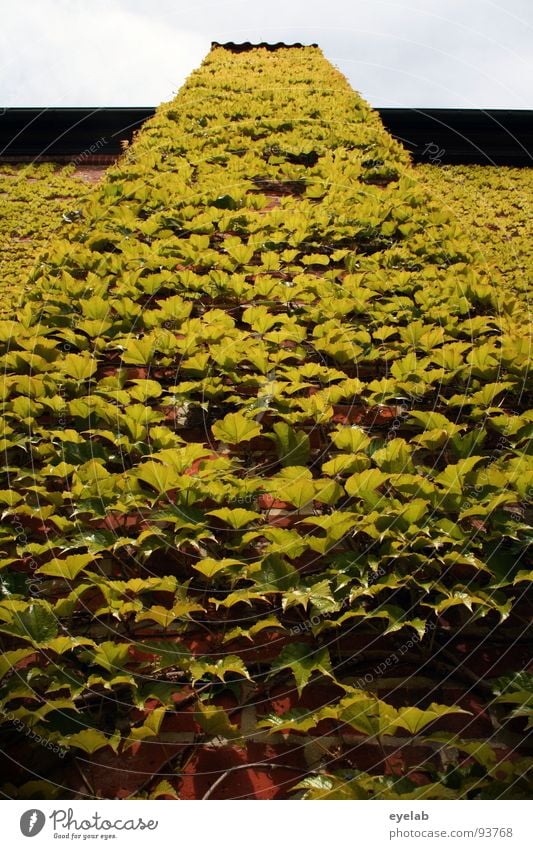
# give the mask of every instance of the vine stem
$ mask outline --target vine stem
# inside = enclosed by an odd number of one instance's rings
[[[75,759],[74,763],[77,770],[84,784],[91,794],[94,799],[98,799],[100,798],[96,792],[95,788],[93,786],[88,777],[82,769],[78,759]]]
[[[281,768],[300,773],[303,771],[299,768],[283,764],[277,764],[270,762],[257,762],[253,763],[241,764],[230,768],[220,775],[203,796],[201,800],[206,800],[210,798],[215,789],[231,774],[236,771],[244,769],[251,769],[256,767],[275,768]]]

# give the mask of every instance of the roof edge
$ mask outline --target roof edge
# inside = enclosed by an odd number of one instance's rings
[[[230,42],[221,42],[213,41],[211,44],[211,49],[222,48],[231,52],[237,53],[250,51],[255,49],[262,48],[272,52],[281,49],[299,49],[309,47],[317,48],[318,44],[315,43],[306,45],[298,42],[289,44],[282,42],[271,43],[265,42],[252,43],[247,41],[242,43]]]

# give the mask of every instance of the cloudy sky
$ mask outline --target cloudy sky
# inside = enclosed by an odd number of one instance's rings
[[[2,25],[0,35],[0,106],[152,106],[171,98],[208,50],[211,40],[318,42],[329,60],[336,64],[373,106],[533,108],[533,5],[531,0],[353,0],[131,0],[23,0],[15,3],[2,0]]]

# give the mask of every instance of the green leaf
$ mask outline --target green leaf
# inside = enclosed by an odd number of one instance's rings
[[[0,490],[0,503],[7,506],[12,507],[19,503],[23,500],[21,494],[17,493],[12,490]]]
[[[249,674],[243,662],[238,656],[233,655],[229,655],[217,661],[202,661],[196,660],[191,662],[190,669],[193,680],[198,680],[202,678],[206,675],[211,675],[217,677],[224,682],[226,674],[232,672],[250,680]]]
[[[191,656],[189,650],[179,643],[167,640],[144,640],[139,645],[139,650],[156,656],[155,667],[158,671],[170,667],[177,667],[181,669],[188,668]]]
[[[454,749],[457,749],[468,754],[484,767],[489,775],[494,775],[495,768],[497,769],[501,756],[499,757],[495,748],[488,743],[481,740],[469,741],[458,739],[456,735],[440,733],[436,733],[426,737],[429,741],[447,744]]]
[[[322,254],[311,254],[302,257],[302,264],[307,265],[322,265],[324,266],[329,265],[330,259],[328,255]]]
[[[179,481],[179,476],[175,469],[168,465],[152,460],[150,460],[137,466],[133,471],[133,475],[147,484],[158,493],[166,493],[175,487]]]
[[[92,665],[98,665],[110,672],[114,672],[122,669],[129,658],[130,643],[116,643],[112,641],[104,641],[94,650],[88,651],[79,656],[88,661]]]
[[[332,477],[353,473],[361,472],[369,468],[371,464],[370,458],[360,453],[358,454],[339,454],[324,463],[321,468],[322,473]]]
[[[312,474],[309,469],[303,466],[289,466],[284,468],[278,477],[272,478],[268,481],[270,494],[277,498],[287,502],[300,510],[310,504],[316,496],[317,492],[317,484],[312,478]]]
[[[314,482],[315,491],[314,496],[314,500],[332,507],[344,496],[344,491],[342,486],[336,481],[325,479],[319,479]]]
[[[370,439],[362,429],[354,426],[345,426],[332,433],[331,438],[335,446],[341,450],[353,453],[361,452],[366,450],[370,444]]]
[[[242,413],[230,413],[225,416],[223,420],[216,423],[212,426],[212,430],[213,434],[216,439],[231,445],[237,444],[248,441],[257,436],[261,433],[261,428],[258,423],[245,417]]]
[[[299,643],[289,644],[284,648],[272,666],[272,675],[290,667],[295,679],[299,696],[315,671],[333,678],[329,653],[326,647],[314,651],[309,644]]]
[[[122,355],[123,362],[127,364],[144,366],[150,364],[155,354],[155,347],[153,338],[150,336],[146,336],[140,339],[133,338],[129,340]]]
[[[515,584],[523,582],[533,583],[533,571],[521,570],[517,574],[513,582]]]
[[[0,680],[21,661],[32,655],[34,653],[33,649],[19,649],[17,650],[3,652],[0,656]]]
[[[157,784],[156,788],[152,791],[148,797],[150,799],[156,800],[164,796],[169,797],[173,799],[180,799],[176,791],[173,787],[168,780],[162,780]]]
[[[307,547],[306,541],[302,539],[298,531],[272,526],[265,524],[260,529],[248,532],[242,539],[243,546],[262,537],[268,541],[268,545],[266,549],[269,553],[284,555],[291,558],[298,557],[304,552]]]
[[[30,604],[23,610],[16,610],[11,613],[10,620],[0,623],[0,631],[16,636],[33,643],[37,646],[45,646],[48,641],[56,637],[58,632],[58,622],[50,605],[44,601],[37,601]]]
[[[212,203],[213,206],[220,209],[231,210],[235,210],[239,209],[242,204],[239,200],[235,199],[229,194],[225,194],[216,198]]]
[[[315,516],[304,519],[302,523],[315,525],[325,531],[325,537],[307,537],[307,542],[312,549],[324,554],[357,525],[359,517],[355,513],[337,511],[333,514],[324,516]]]
[[[72,378],[78,381],[88,380],[93,376],[97,369],[97,360],[89,354],[67,354],[60,362],[60,367],[63,373]]]
[[[377,490],[388,480],[389,476],[378,469],[369,469],[353,475],[344,483],[346,491],[350,496],[359,497],[372,507],[375,507],[384,496]]]
[[[166,707],[159,707],[150,712],[142,726],[130,728],[127,738],[123,745],[123,751],[126,751],[137,742],[153,737],[157,737],[166,712]]]
[[[464,479],[469,472],[473,470],[476,465],[485,459],[480,456],[475,456],[460,460],[457,464],[448,465],[441,474],[436,477],[434,481],[445,487],[447,492],[454,494],[460,494],[463,490],[463,485]]]
[[[327,580],[322,580],[309,587],[296,588],[284,594],[282,602],[282,608],[284,611],[293,606],[300,605],[307,611],[309,602],[313,606],[314,610],[320,614],[332,612],[339,609],[339,605],[335,600],[332,594],[330,585]]]
[[[278,422],[273,427],[274,435],[268,434],[268,438],[272,439],[276,446],[279,458],[283,466],[305,465],[309,459],[310,449],[310,440],[306,433],[296,431],[295,429],[285,422]]]
[[[414,707],[404,707],[399,709],[396,724],[397,727],[406,729],[411,734],[418,734],[427,725],[444,716],[461,713],[465,714],[469,714],[470,712],[455,706],[448,706],[432,703],[429,708],[425,710]]]
[[[62,737],[60,740],[61,744],[71,747],[79,749],[91,755],[104,747],[109,746],[116,752],[120,741],[120,736],[117,731],[109,738],[103,733],[95,729],[87,729],[69,736]]]
[[[193,564],[193,568],[208,578],[213,578],[220,572],[225,572],[229,567],[238,566],[242,568],[244,564],[237,560],[229,558],[224,558],[220,560],[216,560],[212,558],[205,558]]]
[[[199,604],[193,601],[177,601],[171,608],[167,608],[160,605],[156,605],[136,614],[135,622],[152,621],[166,629],[178,619],[190,619],[190,613],[195,612],[203,612],[204,608]]]
[[[414,468],[411,457],[411,450],[405,440],[400,438],[396,438],[389,441],[385,447],[374,452],[372,459],[379,467],[384,472],[402,474],[408,474],[414,472]]]
[[[198,710],[195,714],[195,720],[201,727],[208,736],[234,741],[240,738],[241,734],[237,726],[230,722],[228,715],[226,711],[212,704],[205,704],[201,702],[198,705]]]
[[[76,636],[59,636],[47,642],[46,647],[46,651],[61,655],[76,648],[83,646],[96,646],[92,639]]]
[[[134,384],[131,388],[128,388],[128,392],[131,399],[144,404],[150,399],[159,398],[163,391],[160,383],[150,379],[136,379],[131,382]]]
[[[100,555],[96,554],[74,554],[62,559],[54,558],[37,570],[39,573],[54,577],[59,577],[69,581],[74,580],[78,574],[86,568],[85,567],[99,559]]]
[[[236,530],[240,529],[247,526],[252,523],[263,519],[260,513],[242,508],[231,508],[225,507],[218,509],[209,511],[207,515],[211,515],[215,516]]]
[[[271,733],[286,732],[299,732],[306,733],[317,725],[320,720],[320,714],[308,709],[302,708],[297,708],[281,715],[275,714],[270,714],[257,723],[259,728],[268,728]]]
[[[306,778],[297,784],[293,789],[306,791],[303,797],[306,800],[365,800],[369,798],[369,793],[359,784],[357,780],[346,780],[330,775],[315,775]]]
[[[409,411],[409,419],[421,424],[425,430],[443,430],[449,436],[453,435],[461,429],[461,427],[451,422],[443,415],[434,411],[413,411]]]
[[[472,350],[467,356],[467,361],[471,366],[473,375],[486,379],[492,376],[496,376],[495,372],[498,367],[498,351],[493,342],[488,342]]]
[[[254,570],[250,576],[254,583],[256,588],[263,592],[274,591],[278,592],[287,590],[299,583],[299,574],[297,570],[282,557],[277,554],[268,554],[261,562],[261,567],[259,571]]]
[[[322,712],[325,717],[330,715],[338,718],[362,733],[371,737],[380,737],[387,734],[393,734],[396,726],[397,711],[390,705],[363,691],[359,691],[342,700],[338,708],[326,708]]]
[[[238,626],[225,634],[224,641],[226,643],[238,638],[245,638],[251,640],[259,633],[264,630],[271,628],[281,631],[284,627],[275,616],[268,616],[255,623],[248,629],[243,628]]]
[[[227,253],[236,261],[238,265],[244,265],[250,262],[254,254],[254,248],[255,247],[243,244],[234,244],[226,247]]]

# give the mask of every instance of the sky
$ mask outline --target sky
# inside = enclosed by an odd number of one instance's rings
[[[375,107],[533,108],[533,3],[529,0],[315,0],[83,0],[0,0],[2,26],[0,33],[0,107],[153,106],[171,99],[208,51],[211,41],[273,41],[318,43],[328,59],[346,75],[353,87]]]

